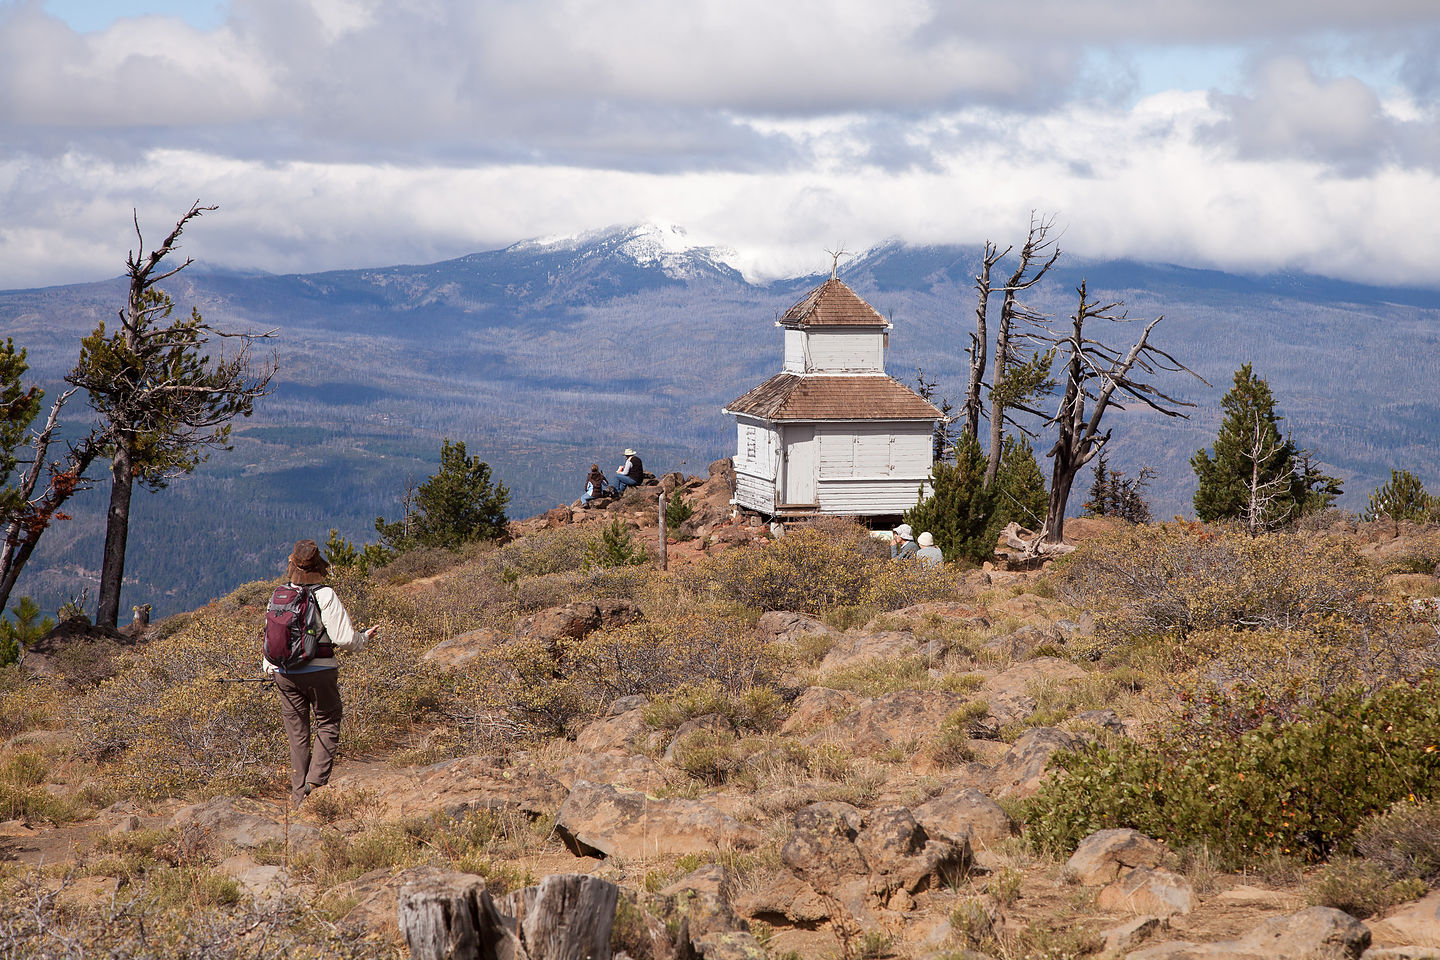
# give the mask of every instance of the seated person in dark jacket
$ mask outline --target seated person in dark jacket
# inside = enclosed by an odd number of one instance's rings
[[[640,458],[633,449],[626,449],[624,453],[627,459],[617,471],[617,484],[621,489],[639,485],[643,479],[643,466]]]
[[[596,464],[592,464],[586,479],[586,489],[581,498],[582,503],[589,503],[594,499],[614,495],[614,490],[609,485],[606,478]]]

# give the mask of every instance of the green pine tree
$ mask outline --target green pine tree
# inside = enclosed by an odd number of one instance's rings
[[[1420,479],[1409,471],[1392,469],[1390,480],[1375,490],[1370,496],[1366,510],[1362,514],[1362,520],[1373,521],[1386,517],[1398,522],[1403,520],[1421,522],[1440,519],[1440,499],[1428,493]]]
[[[995,495],[994,513],[991,524],[992,534],[997,535],[1008,523],[1015,522],[1030,530],[1038,530],[1043,526],[1048,504],[1048,494],[1044,478],[1028,438],[1006,436],[1002,450],[1000,468],[993,488]]]
[[[953,462],[936,461],[932,466],[931,481],[933,492],[905,514],[904,520],[917,532],[930,531],[947,561],[963,558],[978,562],[992,556],[995,545],[992,522],[995,510],[994,489],[987,489],[984,482],[986,459],[976,438],[966,432],[955,447]]]
[[[1275,411],[1275,402],[1267,381],[1254,375],[1250,364],[1243,365],[1234,375],[1234,385],[1221,400],[1225,415],[1211,453],[1200,449],[1190,461],[1199,482],[1192,502],[1201,521],[1241,520],[1254,532],[1283,525],[1309,512],[1325,508],[1341,491],[1341,482],[1311,466],[1307,454],[1280,433],[1281,418]]]
[[[400,552],[419,546],[455,549],[466,542],[498,538],[504,534],[507,522],[505,508],[509,501],[509,492],[502,482],[492,481],[491,467],[476,456],[467,456],[465,443],[444,438],[442,446],[439,470],[416,490],[413,499],[407,497],[405,516],[392,523],[378,517],[374,524],[385,549]]]

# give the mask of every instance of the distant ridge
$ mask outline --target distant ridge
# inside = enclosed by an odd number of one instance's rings
[[[737,268],[733,250],[695,242],[677,226],[633,223],[566,238],[540,238],[433,263],[281,275],[196,265],[170,281],[168,291],[221,326],[277,331],[275,393],[235,428],[235,446],[159,494],[136,497],[136,551],[127,567],[136,600],[156,603],[156,614],[191,608],[236,583],[272,575],[276,556],[301,535],[322,539],[332,526],[354,541],[372,538],[374,517],[396,515],[405,481],[433,473],[441,438],[463,439],[513,491],[512,515],[526,516],[574,499],[590,462],[607,468],[624,447],[644,448],[647,467],[698,473],[730,451],[733,429],[718,413],[722,404],[779,371],[779,345],[773,319],[829,273],[829,259],[818,251],[813,275],[751,282]],[[1248,361],[1270,382],[1288,431],[1347,483],[1344,504],[1357,509],[1392,467],[1407,468],[1440,490],[1440,399],[1418,387],[1440,378],[1440,291],[1363,285],[1298,274],[1238,275],[1182,266],[1066,258],[1030,299],[1035,307],[1064,322],[1082,276],[1095,294],[1124,299],[1133,317],[1167,316],[1154,339],[1216,385],[1214,390],[1185,384],[1185,398],[1197,404],[1190,421],[1161,421],[1135,411],[1115,416],[1110,464],[1133,475],[1144,464],[1159,471],[1150,493],[1156,516],[1188,514],[1193,482],[1187,458],[1214,440],[1221,396],[1235,368]],[[903,244],[892,239],[840,263],[840,277],[895,324],[885,365],[896,378],[911,382],[918,366],[952,398],[962,391],[979,247]],[[0,331],[28,349],[33,372],[52,391],[75,360],[80,338],[117,308],[124,284],[113,278],[92,283],[0,292]],[[98,490],[76,504],[75,518],[48,533],[24,591],[50,606],[82,590],[86,571],[98,566],[104,504]],[[89,415],[75,402],[72,424]]]

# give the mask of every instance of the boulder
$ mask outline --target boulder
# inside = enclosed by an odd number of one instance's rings
[[[555,778],[568,790],[582,780],[598,784],[609,784],[648,793],[652,793],[662,788],[669,782],[663,768],[653,760],[641,754],[599,753],[578,753],[555,769]]]
[[[858,699],[854,694],[825,687],[809,687],[794,701],[790,715],[781,727],[781,734],[805,733],[831,724],[854,709]]]
[[[1185,878],[1166,870],[1143,866],[1130,870],[1101,890],[1096,899],[1096,906],[1102,910],[1169,917],[1178,914],[1187,915],[1193,911],[1196,902],[1193,889]]]
[[[991,844],[1016,833],[1013,821],[997,803],[973,786],[945,792],[914,809],[914,817],[930,835],[957,838],[968,835],[972,844]]]
[[[743,915],[754,918],[777,918],[789,923],[804,926],[812,926],[830,918],[830,907],[810,884],[789,873],[777,873],[765,883],[751,890],[737,901],[736,908]]]
[[[995,654],[1015,660],[1026,660],[1033,656],[1036,650],[1046,645],[1063,645],[1065,641],[1063,635],[1053,629],[1032,625],[1025,625],[1010,633],[991,638],[985,642],[984,647]]]
[[[911,894],[921,891],[959,882],[968,872],[974,861],[968,838],[931,838],[906,808],[889,808],[873,812],[856,838],[856,844],[869,867],[871,893],[884,899],[898,890]]]
[[[850,746],[857,753],[879,753],[897,744],[904,746],[917,743],[927,735],[940,728],[945,718],[965,704],[965,697],[944,691],[917,691],[911,690],[892,693],[861,702],[855,711],[836,726],[834,739]]]
[[[577,736],[576,746],[583,753],[601,753],[608,752],[627,753],[632,752],[653,733],[645,719],[643,708],[635,708],[595,720],[585,726]]]
[[[641,792],[578,780],[559,809],[555,829],[567,846],[579,855],[618,856],[631,859],[712,851],[721,845],[752,849],[762,840],[758,830],[740,823],[699,800],[652,798]]]
[[[1164,846],[1132,829],[1107,829],[1093,833],[1083,839],[1065,865],[1065,872],[1079,883],[1087,885],[1104,885],[1137,867],[1158,867],[1163,861],[1166,851]]]
[[[834,632],[820,620],[802,613],[786,611],[770,611],[761,615],[756,625],[756,632],[761,639],[770,642],[791,642],[804,635],[813,633],[826,634]]]
[[[542,517],[545,528],[549,529],[570,523],[572,519],[572,507],[561,505],[546,512]]]
[[[1085,742],[1081,737],[1056,728],[1040,727],[1025,731],[1015,742],[991,772],[991,793],[997,797],[1028,797],[1036,793],[1045,779],[1050,760],[1056,752],[1077,749]]]
[[[835,643],[821,662],[818,669],[820,676],[865,665],[871,661],[882,660],[886,661],[915,656],[923,650],[913,634],[908,631],[888,631],[879,633],[837,634]]]
[[[863,812],[851,805],[834,801],[812,804],[795,812],[792,824],[792,831],[781,851],[781,859],[796,875],[822,893],[834,890],[847,878],[868,875],[868,866],[855,842],[864,819]]]
[[[731,898],[736,884],[735,875],[726,866],[711,863],[691,872],[660,891],[662,896],[674,898],[676,913],[687,921],[691,938],[701,938],[709,934],[745,928],[732,906]]]
[[[274,807],[254,801],[223,797],[217,797],[205,802],[184,807],[175,813],[167,826],[177,830],[199,830],[214,844],[247,850],[273,843],[288,843],[292,849],[310,849],[321,843],[321,831],[310,824],[292,822],[287,826],[267,814],[275,813]]]
[[[542,610],[523,621],[517,631],[518,635],[553,642],[565,639],[580,639],[594,630],[627,624],[639,619],[643,614],[632,600],[615,598],[601,600],[597,602],[579,601]]]
[[[1440,890],[1435,890],[1416,902],[1401,907],[1391,912],[1382,919],[1371,922],[1370,926],[1377,942],[1387,945],[1423,945],[1440,948]]]
[[[445,669],[454,669],[466,666],[483,657],[487,656],[504,643],[506,638],[496,631],[486,628],[480,628],[444,640],[421,656],[421,661]]]
[[[1312,907],[1295,914],[1269,919],[1241,939],[1203,944],[1184,942],[1167,942],[1126,954],[1126,960],[1357,960],[1370,944],[1371,934],[1364,924],[1342,911],[1324,907]]]
[[[1104,954],[1115,955],[1127,952],[1168,926],[1168,922],[1156,916],[1140,916],[1119,925],[1101,931],[1100,936],[1104,943]]]
[[[897,890],[912,893],[960,880],[969,869],[973,859],[967,838],[930,837],[907,808],[886,808],[867,815],[848,804],[822,801],[795,812],[792,832],[781,851],[781,859],[797,876],[815,890],[840,900],[852,913],[863,914],[867,897],[886,903]]]

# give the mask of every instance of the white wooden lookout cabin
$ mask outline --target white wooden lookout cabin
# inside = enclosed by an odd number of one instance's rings
[[[776,322],[784,331],[783,371],[726,405],[722,412],[736,416],[738,441],[734,464],[737,480],[733,503],[772,517],[811,514],[893,517],[914,506],[927,486],[932,463],[932,436],[935,423],[945,418],[936,407],[885,373],[884,362],[891,323],[834,275],[793,306]]]

